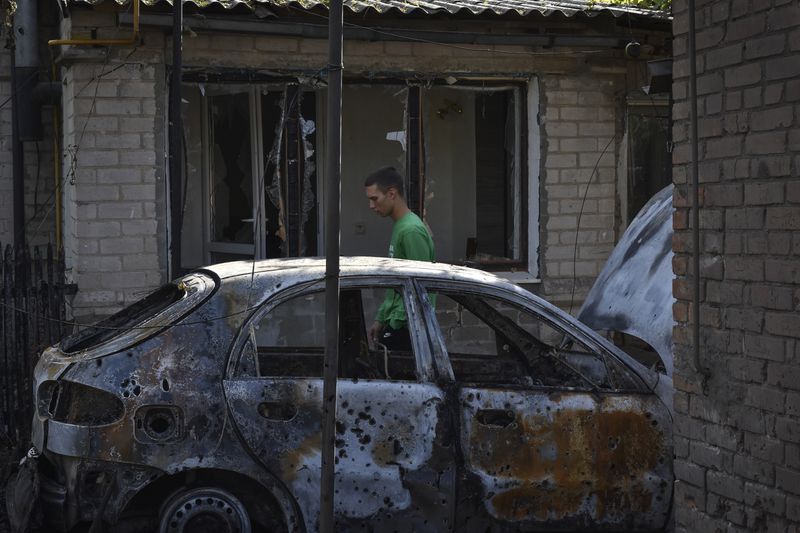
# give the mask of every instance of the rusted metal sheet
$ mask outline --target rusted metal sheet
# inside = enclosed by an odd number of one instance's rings
[[[583,322],[595,330],[620,331],[642,339],[651,345],[661,357],[668,375],[672,375],[673,368],[672,335],[673,326],[672,265],[672,214],[674,210],[672,206],[673,185],[669,185],[653,197],[635,217],[612,252],[596,281],[586,298],[577,316]]]
[[[356,525],[404,530],[415,529],[427,522],[431,531],[447,530],[450,518],[453,465],[449,448],[442,446],[437,428],[444,403],[441,391],[433,385],[413,383],[341,380],[338,389],[335,477],[336,481],[335,509],[339,526]],[[307,524],[315,524],[318,518],[319,504],[322,379],[247,379],[226,382],[226,393],[231,403],[233,419],[247,444],[270,471],[275,472],[297,500]]]
[[[663,408],[653,398],[603,394],[529,392],[466,388],[461,393],[461,443],[467,475],[479,480],[481,489],[477,494],[476,506],[494,519],[515,524],[524,529],[548,527],[556,529],[656,529],[665,523],[670,507],[672,486],[670,421]],[[465,527],[476,528],[484,521],[492,523],[478,512],[463,522]]]

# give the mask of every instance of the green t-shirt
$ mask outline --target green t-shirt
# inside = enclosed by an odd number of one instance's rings
[[[409,212],[394,224],[392,236],[389,248],[389,257],[431,262],[435,260],[433,241],[426,225],[415,213]],[[376,320],[384,324],[388,324],[392,329],[400,329],[406,326],[407,320],[402,294],[391,288],[387,293],[385,298],[377,313]]]

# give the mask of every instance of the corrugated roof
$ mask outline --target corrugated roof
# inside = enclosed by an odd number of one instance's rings
[[[579,13],[590,16],[605,12],[618,16],[629,14],[662,19],[670,18],[670,12],[647,9],[631,6],[604,4],[591,0],[568,0],[564,1],[548,0],[343,0],[343,4],[352,11],[360,13],[368,9],[383,13],[393,10],[403,13],[410,13],[417,10],[430,14],[440,12],[447,12],[452,14],[463,11],[478,15],[489,12],[495,14],[516,13],[520,15],[527,15],[535,12],[547,16],[554,14],[560,14],[569,17]],[[185,3],[192,3],[201,8],[216,4],[229,9],[243,4],[252,9],[259,4],[279,6],[293,6],[309,9],[319,6],[327,7],[327,1],[319,0],[184,0]],[[143,4],[151,6],[163,2],[172,3],[172,0],[142,0]],[[66,0],[75,3],[101,4],[104,0]],[[131,0],[113,0],[122,5],[128,4]]]

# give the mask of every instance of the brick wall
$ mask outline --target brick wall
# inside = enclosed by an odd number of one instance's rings
[[[146,44],[135,48],[111,48],[108,55],[85,49],[68,51],[62,74],[64,89],[65,248],[67,260],[67,275],[80,289],[72,302],[72,314],[77,321],[88,322],[111,313],[136,300],[166,281],[165,164],[165,119],[166,91],[165,72],[162,59],[163,39],[159,33],[146,38]]]
[[[81,146],[75,164],[75,183],[68,185],[68,240],[72,277],[80,286],[74,309],[77,316],[91,317],[113,311],[166,279],[165,209],[167,192],[164,180],[166,77],[162,62],[171,57],[170,43],[160,31],[145,29],[144,44],[125,60],[128,50],[115,49],[107,62],[103,57],[68,63],[63,70],[66,85],[65,132],[68,144]],[[629,84],[628,67],[619,50],[582,56],[566,49],[563,54],[529,55],[530,48],[482,45],[480,51],[407,42],[346,42],[344,50],[347,74],[383,72],[449,73],[468,72],[517,76],[521,73],[538,76],[541,99],[539,110],[542,162],[538,174],[539,211],[541,231],[533,246],[539,245],[539,274],[544,283],[530,287],[563,306],[569,306],[574,274],[577,278],[575,310],[600,269],[615,241],[619,207],[616,203],[623,95]],[[327,64],[326,41],[196,32],[183,43],[185,68],[297,69],[316,70]],[[76,10],[70,20],[73,34],[80,34],[88,28],[98,28],[100,37],[111,37],[117,31],[108,12]],[[588,185],[580,228],[576,265],[572,261],[578,214]],[[124,63],[129,64],[96,81],[97,72],[113,69]],[[591,174],[596,162],[599,172]],[[81,133],[88,117],[86,132]]]
[[[676,527],[680,531],[795,531],[800,525],[800,326],[797,312],[800,295],[800,179],[800,4],[795,0],[740,0],[697,3],[699,146],[699,179],[701,183],[701,363],[711,374],[705,381],[691,365],[691,278],[687,275],[692,241],[688,226],[687,179],[689,175],[687,17],[686,0],[674,1],[675,22],[674,105],[674,178],[677,186],[674,247],[676,343],[675,410]]]
[[[570,307],[573,283],[577,292],[573,308],[577,308],[605,262],[616,241],[615,229],[617,224],[616,197],[618,193],[617,156],[620,141],[616,138],[618,124],[622,119],[622,109],[615,100],[623,80],[619,76],[548,76],[543,79],[544,93],[544,165],[541,188],[542,229],[541,236],[544,252],[541,260],[544,295],[559,305]]]

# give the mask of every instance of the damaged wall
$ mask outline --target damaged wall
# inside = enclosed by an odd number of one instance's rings
[[[539,108],[522,117],[522,122],[542,125],[529,133],[530,142],[541,151],[541,164],[523,170],[521,177],[538,201],[528,207],[533,223],[525,236],[538,263],[530,268],[542,283],[522,271],[509,275],[563,307],[569,307],[575,277],[575,310],[615,243],[619,207],[616,165],[621,142],[622,100],[628,87],[628,66],[619,49],[582,54],[565,47],[532,52],[530,47],[482,45],[477,49],[412,42],[345,42],[346,75],[370,78],[388,73],[424,84],[429,77],[474,77],[480,80],[515,80],[523,86],[534,75],[539,92]],[[76,314],[105,314],[166,279],[165,206],[164,176],[166,83],[163,61],[171,56],[170,43],[159,29],[144,28],[143,43],[126,59],[131,50],[113,50],[107,66],[131,63],[108,76],[116,82],[96,96],[99,108],[92,109],[85,94],[74,98],[78,105],[68,137],[74,142],[83,117],[92,116],[87,133],[99,133],[103,146],[90,149],[82,161],[79,157],[76,170],[86,188],[71,188],[71,252],[74,276],[79,286]],[[344,119],[345,141],[351,136],[358,149],[344,148],[342,252],[386,254],[391,226],[370,212],[361,186],[368,167],[397,163],[403,152],[398,141],[385,141],[386,133],[403,129],[403,106],[400,100],[392,124],[377,124],[366,98],[354,112],[354,130],[348,134],[348,111]],[[195,28],[184,40],[184,66],[187,72],[220,72],[236,69],[239,74],[293,71],[307,79],[327,64],[327,43],[323,40],[241,34],[206,33]],[[114,33],[112,6],[106,2],[97,10],[75,9],[71,18],[74,34],[99,26],[101,35]],[[70,83],[88,82],[105,60],[101,56],[89,63],[67,64],[63,73]],[[463,220],[443,212],[430,214],[429,221],[436,235],[454,231]],[[464,258],[466,233],[439,247],[438,257]],[[474,199],[450,197],[452,213],[470,214]],[[317,129],[324,132],[324,104],[316,107]],[[576,264],[572,265],[577,221],[582,207]],[[454,181],[447,194],[458,189],[455,174],[471,171],[460,169],[446,178]],[[381,138],[373,144],[369,128],[375,125]],[[440,151],[447,144],[434,142],[425,148]],[[462,154],[450,154],[451,160],[463,165]],[[374,157],[367,164],[357,158],[367,153]],[[345,105],[352,89],[345,89]],[[324,149],[314,155],[321,162]],[[457,130],[458,135],[470,135],[468,131]],[[588,184],[585,203],[580,202]]]
[[[800,7],[797,2],[771,1],[748,3],[725,1],[698,4],[696,12],[698,81],[701,282],[700,307],[700,370],[692,366],[692,277],[689,184],[691,180],[689,130],[689,68],[687,52],[688,13],[686,0],[673,2],[675,45],[673,127],[676,148],[673,156],[676,212],[674,222],[675,321],[675,417],[676,531],[796,531],[800,526],[800,357],[798,308],[800,276],[800,59]]]

